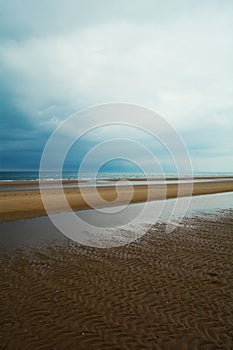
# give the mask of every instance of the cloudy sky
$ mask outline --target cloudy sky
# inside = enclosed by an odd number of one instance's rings
[[[233,2],[229,0],[206,0],[200,1],[188,0],[58,0],[42,1],[20,0],[1,0],[0,10],[1,40],[0,46],[1,56],[1,125],[1,169],[38,169],[41,154],[49,136],[59,123],[78,111],[96,104],[112,102],[124,102],[142,105],[155,110],[172,124],[182,136],[189,150],[195,171],[233,171],[232,149],[233,117]],[[96,142],[94,134],[90,143]],[[88,139],[82,144],[87,148]]]

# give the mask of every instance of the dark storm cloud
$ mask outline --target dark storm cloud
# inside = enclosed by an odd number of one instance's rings
[[[21,112],[15,107],[10,94],[5,91],[1,91],[0,97],[1,121],[0,137],[2,150],[0,160],[0,168],[3,170],[12,169],[16,170],[25,168],[32,169],[38,168],[42,151],[49,135],[49,133],[44,131],[38,130],[36,126],[29,117]]]

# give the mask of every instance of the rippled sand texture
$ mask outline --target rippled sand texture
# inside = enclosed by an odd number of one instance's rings
[[[185,220],[181,226],[168,235],[163,224],[156,224],[146,236],[131,245],[107,250],[81,247],[73,243],[60,246],[51,246],[43,250],[18,250],[16,255],[4,256],[1,266],[1,321],[0,328],[2,349],[86,349],[197,349],[233,349],[233,266],[232,262],[233,242],[232,226],[233,228],[232,211],[227,211]]]

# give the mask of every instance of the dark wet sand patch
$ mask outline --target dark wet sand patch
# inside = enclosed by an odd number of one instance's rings
[[[14,254],[2,255],[0,296],[1,300],[0,343],[1,349],[140,349],[233,349],[233,266],[232,262],[233,240],[233,222],[231,210],[225,210],[218,214],[208,214],[187,219],[170,234],[165,233],[165,224],[155,224],[143,238],[129,245],[117,248],[107,249],[88,248],[71,242],[60,245],[52,245],[42,249],[17,249]]]

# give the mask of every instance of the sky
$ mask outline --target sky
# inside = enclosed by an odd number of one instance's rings
[[[142,105],[154,110],[171,123],[184,140],[192,160],[194,171],[232,172],[233,126],[233,1],[207,0],[200,1],[188,0],[81,0],[33,0],[0,0],[0,53],[1,75],[0,89],[1,129],[1,170],[38,170],[42,153],[49,136],[61,122],[82,109],[101,103],[120,102]],[[79,143],[75,152],[70,152],[68,164],[70,168],[76,167],[87,150],[100,141],[104,141],[107,134],[96,132]],[[152,147],[150,138],[144,144],[155,153],[164,157],[164,153]],[[80,120],[80,129],[85,125],[86,120]],[[137,139],[138,135],[132,133],[132,139]],[[118,129],[120,138],[122,131]]]

